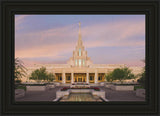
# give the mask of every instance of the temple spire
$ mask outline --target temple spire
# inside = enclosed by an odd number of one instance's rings
[[[82,44],[81,33],[81,22],[79,22],[79,34],[78,41],[78,45],[81,45]]]

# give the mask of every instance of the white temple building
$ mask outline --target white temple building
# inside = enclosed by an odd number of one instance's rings
[[[56,82],[65,83],[83,82],[90,83],[97,83],[105,81],[105,74],[109,72],[109,71],[113,71],[116,68],[121,68],[125,66],[124,64],[93,64],[90,57],[89,58],[87,52],[84,47],[83,44],[81,33],[81,25],[79,22],[79,28],[78,41],[74,51],[73,52],[73,56],[65,63],[67,64],[44,64],[38,65],[38,64],[33,67],[30,67],[29,70],[30,75],[32,71],[39,68],[43,66],[46,67],[47,71],[55,73],[54,74],[56,79],[55,80]],[[140,69],[139,66],[137,70],[135,67],[136,73],[140,73],[142,69],[142,66]]]

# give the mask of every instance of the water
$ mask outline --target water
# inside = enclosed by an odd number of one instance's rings
[[[92,96],[91,94],[87,93],[72,93],[68,96],[64,96],[60,101],[67,101],[68,102],[70,101],[74,102],[72,101],[77,102],[83,102],[88,101],[91,102],[89,101],[97,102],[95,101],[102,102],[102,100],[97,96]]]

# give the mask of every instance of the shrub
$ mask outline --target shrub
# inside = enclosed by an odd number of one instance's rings
[[[20,84],[21,82],[21,80],[15,80],[16,83]]]
[[[69,89],[69,87],[64,87],[60,90],[63,91],[65,91]]]

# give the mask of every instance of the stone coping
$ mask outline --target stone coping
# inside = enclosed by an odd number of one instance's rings
[[[15,89],[15,98],[20,98],[25,96],[25,90],[23,89]]]
[[[134,86],[132,85],[108,85],[110,86],[105,86],[113,90],[120,91],[134,91]]]
[[[64,96],[69,96],[69,94],[74,93],[91,93],[93,95],[99,96],[101,98],[105,101],[109,101],[105,98],[105,91],[102,90],[98,91],[97,91],[93,89],[69,89],[65,91],[58,90],[56,93],[56,99],[52,101],[56,101],[57,99],[57,101]]]

